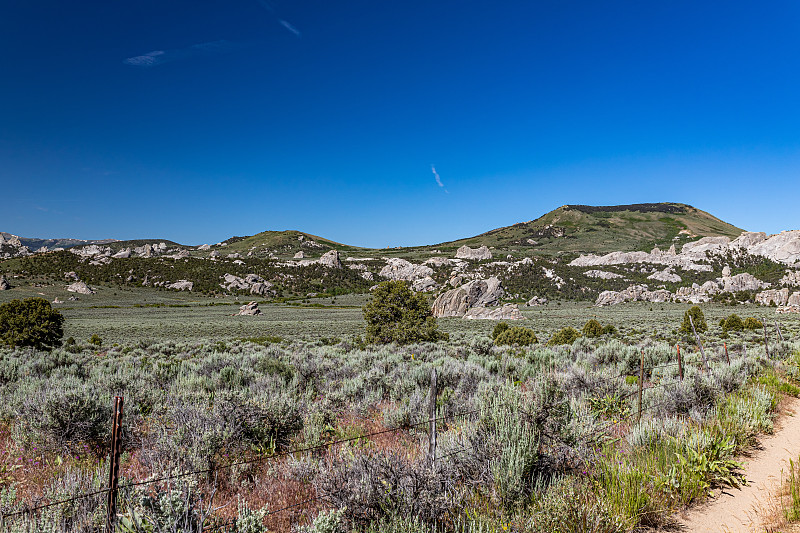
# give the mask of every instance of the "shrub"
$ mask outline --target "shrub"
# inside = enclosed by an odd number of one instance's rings
[[[743,327],[744,329],[753,330],[759,329],[763,328],[763,323],[754,317],[749,317],[744,320]]]
[[[0,305],[0,342],[10,347],[20,347],[29,346],[39,349],[49,349],[60,345],[63,334],[64,316],[52,307],[48,301],[42,298],[29,298],[24,300],[14,300]]]
[[[102,345],[103,340],[102,339],[99,335],[95,334],[93,334],[88,341],[89,343],[98,347]]]
[[[508,345],[527,346],[538,342],[536,335],[532,329],[519,326],[517,326],[506,329],[495,338],[495,344],[499,346],[502,345]]]
[[[440,332],[425,295],[413,292],[404,281],[388,281],[379,284],[373,292],[372,298],[363,308],[364,318],[367,324],[366,329],[366,337],[368,343],[384,344],[395,342],[399,344],[405,344],[422,341],[435,341],[448,338],[447,334]]]
[[[721,325],[724,332],[733,331],[742,331],[744,328],[744,323],[740,317],[735,314],[731,314],[726,318],[721,321]]]
[[[583,326],[582,331],[583,335],[590,338],[602,336],[604,333],[604,329],[600,323],[600,322],[595,319],[591,319]]]
[[[496,340],[499,335],[510,328],[509,324],[507,322],[501,321],[495,327],[492,332],[491,336],[493,340]]]
[[[699,306],[693,306],[684,314],[683,321],[679,330],[681,333],[693,335],[692,324],[692,321],[695,329],[698,334],[706,332],[709,329],[703,313]]]
[[[80,445],[88,445],[88,449],[102,456],[107,445],[110,421],[110,411],[108,402],[101,399],[97,391],[91,387],[81,386],[68,381],[64,386],[46,389],[25,399],[18,419],[20,436],[26,445],[35,444],[58,453],[75,451],[84,452]]]
[[[570,327],[565,327],[553,335],[547,344],[548,346],[563,345],[571,345],[576,339],[580,337],[580,333],[574,328]]]

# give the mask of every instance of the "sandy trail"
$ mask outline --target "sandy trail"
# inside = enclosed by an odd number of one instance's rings
[[[775,498],[781,483],[781,472],[788,470],[789,460],[797,461],[800,451],[800,399],[788,397],[783,403],[780,415],[776,422],[774,434],[760,438],[761,449],[754,450],[751,456],[741,461],[748,484],[739,489],[728,488],[714,500],[704,505],[691,509],[679,517],[682,532],[691,533],[749,533],[766,531],[763,521],[774,506]],[[781,531],[794,531],[794,529],[786,528]]]

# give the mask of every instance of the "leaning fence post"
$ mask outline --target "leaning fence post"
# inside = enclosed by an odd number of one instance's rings
[[[769,358],[771,357],[768,344],[768,338],[767,334],[766,325],[762,323],[763,327],[764,335],[765,349],[767,357]]]
[[[124,399],[120,396],[116,396],[114,400],[114,412],[112,422],[111,446],[109,468],[109,487],[107,505],[107,533],[113,533],[116,522],[116,508],[118,492],[119,471],[120,463],[121,439],[123,408]]]
[[[689,320],[699,348],[701,352],[702,357],[706,372],[711,372],[706,357],[702,343],[694,325],[693,320],[691,315],[689,315]]]
[[[640,366],[640,370],[638,388],[638,414],[637,423],[641,421],[642,411],[642,397],[644,377],[644,351],[642,348],[641,353]]]
[[[436,411],[437,389],[437,373],[435,368],[433,368],[431,376],[431,386],[429,398],[428,412],[429,418],[429,445],[428,456],[431,462],[435,464],[437,443],[436,438]]]
[[[677,347],[678,369],[679,377],[680,381],[683,381],[684,376],[683,367],[683,363],[681,353],[680,346],[678,343]]]
[[[781,342],[785,341],[785,340],[779,327],[777,320],[775,322],[775,326],[777,334]]]

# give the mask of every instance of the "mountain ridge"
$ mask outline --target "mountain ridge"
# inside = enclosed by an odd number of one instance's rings
[[[433,250],[450,251],[462,246],[483,246],[534,255],[556,255],[564,253],[603,253],[613,251],[644,251],[659,246],[681,245],[703,237],[718,236],[736,237],[744,231],[706,212],[687,204],[671,202],[601,206],[571,204],[563,205],[532,220],[492,229],[474,236],[433,244],[392,248],[372,248],[346,244],[298,230],[266,230],[250,236],[233,236],[216,244],[202,245],[210,249],[224,247],[231,253],[289,256],[302,252],[313,255],[334,249],[342,251],[387,255],[427,253]],[[195,245],[180,244],[168,239],[157,238],[122,240],[43,239],[18,237],[20,243],[32,252],[65,248],[77,248],[94,245],[109,245],[114,251],[162,242],[188,250],[201,248]],[[13,234],[0,233],[8,238]]]

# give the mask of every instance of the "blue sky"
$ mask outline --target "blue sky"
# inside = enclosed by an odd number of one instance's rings
[[[277,0],[86,2],[0,2],[0,195],[0,230],[28,237],[165,238],[192,245],[273,229],[298,229],[349,244],[377,247],[436,243],[535,218],[563,204],[600,205],[664,201],[687,202],[745,229],[773,232],[800,228],[800,83],[800,4],[791,1],[745,2],[406,1],[402,2]]]

